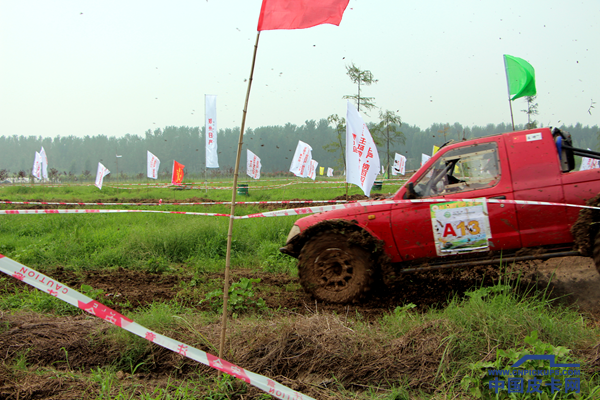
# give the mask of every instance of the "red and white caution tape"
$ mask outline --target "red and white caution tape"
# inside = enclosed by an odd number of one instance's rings
[[[215,356],[173,339],[150,330],[104,305],[68,287],[41,273],[0,254],[0,271],[87,312],[145,339],[157,344],[165,348],[242,380],[279,399],[315,400],[262,375],[254,373]]]
[[[181,203],[175,202],[165,203],[161,201],[157,203],[108,203],[98,202],[94,203],[76,202],[29,202],[7,201],[0,201],[0,204],[31,205],[53,205],[86,206],[90,205],[113,206],[117,205],[134,206],[159,206],[166,205],[188,206],[203,205],[231,205],[231,202],[203,202]],[[346,203],[349,201],[343,200],[285,200],[281,201],[262,201],[240,202],[236,202],[236,205],[255,205],[278,204],[305,204],[328,203]]]
[[[37,214],[86,214],[119,213],[152,213],[175,214],[205,216],[230,217],[230,214],[210,213],[189,212],[175,211],[142,210],[124,210],[102,209],[34,209],[30,210],[0,210],[0,215],[14,215]]]
[[[434,198],[430,199],[393,200],[358,201],[360,202],[328,206],[319,206],[290,209],[273,211],[242,216],[234,216],[233,219],[243,219],[263,217],[271,217],[286,216],[310,214],[324,212],[333,210],[374,205],[390,205],[406,203],[437,203],[461,201],[483,200],[493,204],[506,204],[529,205],[552,206],[559,206],[579,208],[596,209],[600,210],[600,207],[596,207],[581,205],[559,203],[519,200],[483,199],[453,199]]]
[[[463,201],[484,200],[492,204],[507,204],[526,205],[555,206],[579,208],[596,209],[600,210],[600,207],[571,204],[520,200],[482,199],[473,198],[469,199],[435,199],[392,200],[382,200],[364,201],[326,206],[303,207],[292,209],[286,209],[253,214],[240,216],[233,216],[229,214],[173,211],[143,210],[116,210],[82,209],[10,210],[0,210],[0,215],[13,214],[78,214],[101,213],[156,213],[207,216],[229,217],[235,219],[242,219],[301,215],[319,213],[333,210],[374,205],[390,205],[406,203],[437,203]]]

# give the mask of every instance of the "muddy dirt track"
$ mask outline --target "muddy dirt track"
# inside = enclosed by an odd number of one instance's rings
[[[233,321],[227,345],[235,362],[252,371],[274,377],[291,387],[318,398],[326,398],[324,390],[330,382],[326,377],[334,373],[340,382],[366,386],[372,382],[408,376],[411,384],[426,391],[433,388],[432,378],[441,358],[438,342],[443,338],[438,326],[426,326],[408,334],[399,342],[383,343],[379,337],[356,339],[344,321],[348,315],[355,317],[359,313],[365,321],[373,321],[396,307],[413,302],[418,310],[443,307],[452,296],[461,296],[465,290],[484,284],[492,284],[498,275],[492,267],[477,267],[470,269],[403,275],[396,283],[394,291],[381,289],[360,304],[334,305],[316,302],[303,292],[296,278],[281,274],[271,274],[233,269],[232,282],[244,277],[262,279],[257,286],[258,295],[264,299],[269,307],[292,317],[294,322],[280,325],[277,318],[264,326],[239,326]],[[54,368],[65,372],[53,376],[17,373],[0,364],[0,399],[34,399],[43,398],[62,399],[95,398],[98,388],[67,373],[68,369],[75,371],[110,366],[125,350],[111,341],[98,346],[110,325],[100,320],[86,315],[56,318],[28,313],[2,313],[0,317],[0,352],[7,361],[28,348],[27,363],[37,369]],[[537,287],[536,291],[548,290],[560,298],[560,302],[576,307],[589,316],[592,324],[600,325],[600,277],[591,260],[582,256],[519,264],[519,268],[525,272],[521,287]],[[48,275],[76,289],[85,284],[104,292],[104,296],[113,301],[115,309],[124,314],[157,301],[174,299],[180,291],[183,278],[179,276],[126,270],[89,272],[83,275],[57,268]],[[156,346],[148,345],[145,356],[148,367],[145,372],[133,374],[121,371],[116,376],[123,385],[138,385],[140,393],[165,385],[174,374],[183,378],[190,373],[215,373],[210,369]],[[208,352],[215,351],[184,333],[164,333]],[[218,343],[219,323],[200,328],[202,335],[212,343]],[[251,387],[240,399],[257,397],[261,392]],[[349,356],[342,360],[334,357],[353,351],[360,353],[360,358]],[[223,274],[208,274],[205,279],[223,280]],[[390,352],[402,355],[402,364],[389,356]],[[7,285],[27,285],[12,280]],[[588,357],[600,359],[600,355],[592,354]],[[589,352],[600,353],[597,346]],[[363,350],[372,347],[373,352]]]
[[[303,314],[310,313],[317,309],[321,311],[359,313],[366,317],[376,318],[406,303],[413,303],[420,309],[443,307],[454,295],[461,296],[465,291],[481,285],[492,285],[498,278],[498,270],[492,266],[403,274],[394,282],[394,288],[377,288],[363,301],[346,305],[318,303],[301,289],[298,279],[285,274],[265,273],[233,268],[231,282],[238,281],[241,277],[262,279],[255,289],[271,308],[280,308]],[[144,271],[120,269],[116,271],[89,271],[83,274],[58,268],[47,274],[59,281],[75,289],[87,285],[104,292],[105,297],[112,300],[116,311],[125,313],[158,301],[167,301],[177,297],[182,285],[193,278],[167,274],[156,274]],[[554,297],[560,298],[558,302],[578,307],[582,312],[600,317],[600,277],[591,259],[583,257],[566,257],[540,261],[532,261],[518,265],[518,270],[522,271],[521,287],[536,287],[537,292],[546,291]],[[204,281],[214,280],[223,281],[223,273],[205,274]],[[27,284],[10,280],[10,284],[30,288]],[[293,287],[294,291],[284,290],[285,287]]]

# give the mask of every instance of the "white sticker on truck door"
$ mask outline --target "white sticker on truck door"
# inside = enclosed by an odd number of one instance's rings
[[[437,204],[430,206],[431,217],[436,251],[438,256],[442,256],[475,252],[482,252],[489,251],[489,240],[492,236],[489,223],[489,219],[486,202],[475,199],[471,201],[460,201]]]
[[[538,133],[527,134],[526,137],[526,141],[533,141],[542,140],[542,136],[541,132],[536,132]]]

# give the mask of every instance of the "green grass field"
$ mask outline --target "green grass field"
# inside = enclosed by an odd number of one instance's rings
[[[491,285],[478,284],[466,292],[448,298],[444,305],[425,306],[411,301],[397,304],[338,307],[317,304],[306,297],[297,282],[296,261],[278,252],[297,216],[235,220],[231,262],[235,285],[226,359],[252,371],[265,375],[318,399],[600,399],[600,325],[597,317],[552,299],[545,291],[529,287],[508,274]],[[222,283],[229,218],[166,214],[126,213],[106,214],[0,215],[0,253],[51,276],[59,272],[72,281],[72,287],[113,307],[144,326],[211,353],[217,354]],[[240,381],[173,354],[127,332],[88,315],[48,295],[26,287],[8,276],[0,277],[0,349],[10,349],[11,339],[30,324],[37,324],[54,338],[45,354],[34,340],[6,353],[0,366],[0,398],[179,399],[266,399],[270,396]],[[134,187],[130,191],[105,186],[101,191],[92,186],[43,187],[39,186],[5,186],[0,189],[0,200],[62,202],[134,202],[153,199],[174,202],[198,198],[230,202],[231,191]],[[558,362],[582,363],[579,393],[552,392],[543,386],[540,393],[509,393],[506,389],[497,395],[487,386],[486,368],[506,368],[525,354],[556,354]],[[108,290],[87,285],[90,276],[119,274],[123,271],[158,282],[172,277],[176,282],[164,300],[147,298],[138,306]],[[267,201],[297,199],[326,200],[345,194],[345,188],[321,189],[309,181],[280,188],[259,190],[259,186],[288,183],[263,180],[250,185],[249,196],[238,196],[237,201]],[[198,206],[88,206],[84,208],[134,209],[229,213],[230,205]],[[238,205],[236,215],[264,212],[264,207]],[[83,336],[74,336],[67,328],[91,323]],[[401,184],[385,182],[382,193],[393,193]],[[24,204],[0,205],[0,209],[25,209]],[[354,186],[348,194],[360,194]]]

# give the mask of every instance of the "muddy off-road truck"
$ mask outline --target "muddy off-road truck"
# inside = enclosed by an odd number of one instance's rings
[[[581,255],[593,257],[600,272],[600,214],[598,210],[564,206],[523,204],[511,200],[530,201],[594,206],[600,203],[600,168],[574,172],[574,155],[600,159],[600,153],[573,148],[570,135],[557,129],[542,128],[532,130],[512,132],[445,145],[425,164],[390,198],[366,204],[359,202],[345,208],[321,213],[298,219],[290,232],[286,244],[280,251],[299,260],[299,277],[303,288],[317,299],[329,302],[343,303],[358,300],[377,284],[388,284],[400,273],[458,267],[510,263],[527,260]],[[442,199],[434,203],[430,199]]]

